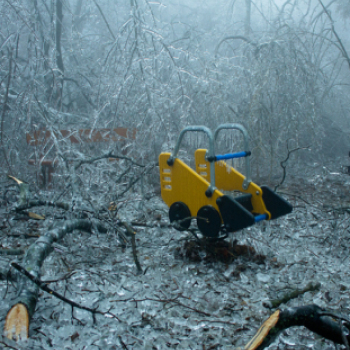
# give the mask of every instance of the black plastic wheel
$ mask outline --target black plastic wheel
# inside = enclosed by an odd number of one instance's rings
[[[197,225],[202,234],[207,237],[214,238],[218,238],[221,227],[221,218],[217,210],[213,207],[209,205],[200,208],[197,214]]]
[[[186,230],[190,227],[191,221],[191,213],[188,207],[185,203],[181,202],[174,202],[170,207],[169,212],[169,216],[170,222],[178,221],[182,221],[176,229],[180,231]],[[188,218],[188,220],[184,220],[184,219]]]

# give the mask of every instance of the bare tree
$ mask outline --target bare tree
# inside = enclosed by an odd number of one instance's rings
[[[326,263],[326,252],[343,254],[348,248],[348,204],[343,186],[346,180],[336,178],[338,157],[348,148],[346,123],[349,110],[347,45],[336,25],[336,14],[330,10],[340,3],[307,2],[304,8],[298,1],[271,2],[269,14],[263,2],[221,3],[214,9],[209,2],[199,4],[132,0],[125,2],[103,0],[9,1],[1,2],[0,31],[0,145],[1,149],[0,166],[0,225],[2,237],[0,256],[1,288],[5,289],[6,278],[12,283],[4,300],[9,313],[7,334],[15,338],[16,328],[11,328],[13,314],[25,312],[24,331],[39,329],[46,322],[64,322],[45,305],[44,292],[54,295],[71,308],[69,323],[86,322],[79,312],[84,309],[97,322],[111,318],[131,337],[127,342],[121,331],[115,346],[135,348],[150,346],[162,348],[160,332],[167,332],[164,325],[175,320],[173,328],[189,339],[184,348],[197,348],[191,342],[221,324],[220,337],[233,343],[240,338],[246,343],[267,313],[259,302],[287,287],[276,281],[276,290],[267,290],[265,270],[293,281],[295,266],[308,266],[303,279],[309,279],[311,272],[320,279],[309,256],[287,262],[283,262],[283,253],[304,254],[309,248],[301,238],[311,239],[319,250],[311,255]],[[159,197],[157,158],[161,151],[171,151],[180,130],[187,125],[205,125],[213,128],[225,122],[242,122],[248,127],[251,137],[254,176],[271,183],[294,202],[297,212],[279,226],[265,225],[235,234],[244,244],[248,256],[232,267],[209,262],[205,254],[180,245],[196,232],[179,233],[168,223],[167,210]],[[271,333],[258,340],[261,349],[288,325],[307,325],[312,330],[331,328],[331,338],[341,344],[348,326],[347,317],[337,317],[337,325],[328,311],[292,304],[294,314],[283,308],[269,320]],[[192,162],[194,149],[207,147],[207,140],[197,135],[187,139],[179,155]],[[239,150],[242,142],[236,136],[223,132],[216,145],[219,150]],[[84,286],[86,279],[69,281],[78,270],[82,277],[91,259],[95,265],[89,271],[89,281],[95,277],[94,288]],[[156,335],[151,346],[135,333],[151,324]],[[332,300],[323,286],[297,295],[322,293],[322,300]],[[236,259],[225,244],[213,250]],[[263,271],[253,256],[267,256]],[[200,345],[219,347],[209,335]],[[110,290],[99,287],[99,283],[111,283]],[[224,21],[228,5],[233,16]],[[135,237],[136,227],[148,229]],[[293,316],[301,314],[305,317],[298,323]],[[192,281],[182,288],[182,277]],[[342,205],[335,205],[330,198],[338,198]],[[337,127],[337,139],[329,137]],[[140,290],[134,290],[133,282],[141,285]],[[98,258],[92,259],[94,249],[98,250]],[[47,285],[52,280],[59,290]],[[80,335],[69,334],[72,342]],[[343,298],[347,286],[338,292]],[[249,278],[256,284],[249,287]],[[312,311],[319,317],[312,320]],[[213,280],[204,278],[208,272]]]

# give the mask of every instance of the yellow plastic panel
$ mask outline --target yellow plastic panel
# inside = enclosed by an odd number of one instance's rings
[[[215,190],[212,196],[209,199],[205,194],[205,192],[208,188],[210,184],[202,177],[178,158],[176,158],[173,165],[169,166],[167,162],[171,154],[169,153],[161,153],[159,157],[160,178],[161,188],[161,195],[163,200],[169,207],[175,202],[180,201],[185,203],[188,207],[191,213],[191,216],[196,216],[199,209],[205,205],[211,205],[220,213],[219,209],[216,203],[216,200],[223,195],[219,190]]]
[[[262,191],[259,186],[252,182],[249,185],[248,189],[246,190],[243,189],[243,183],[245,178],[246,177],[232,167],[228,165],[223,161],[219,161],[215,163],[215,178],[216,186],[219,190],[226,191],[239,191],[243,193],[248,193],[252,194],[252,200],[253,212],[257,214],[267,214],[270,220],[271,214],[267,210],[262,197]],[[203,173],[203,169],[207,169],[207,173],[205,179],[210,183],[210,164],[205,158],[207,150],[205,149],[198,149],[195,153],[196,172],[199,174]]]

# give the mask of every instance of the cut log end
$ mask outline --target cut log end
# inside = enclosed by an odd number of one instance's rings
[[[244,348],[246,350],[254,350],[258,348],[269,333],[272,328],[276,325],[279,319],[280,310],[278,310],[270,316],[261,326],[256,334],[251,340]]]
[[[27,308],[24,304],[15,304],[10,310],[7,315],[4,328],[4,336],[14,341],[25,340],[29,338],[29,316]]]

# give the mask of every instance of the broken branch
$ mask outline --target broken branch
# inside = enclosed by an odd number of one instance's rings
[[[278,336],[282,331],[290,327],[297,326],[303,326],[315,333],[338,344],[344,344],[344,336],[348,342],[350,338],[349,332],[350,328],[350,320],[347,319],[340,315],[335,314],[314,304],[310,305],[286,309],[284,310],[278,310],[267,319],[259,329],[255,336],[251,340],[244,348],[244,350],[262,350],[269,346]],[[339,325],[339,320],[345,320],[343,327]],[[344,327],[346,332],[342,331]]]
[[[285,294],[282,298],[273,300],[267,301],[263,303],[263,306],[270,309],[279,307],[281,304],[286,303],[292,299],[297,298],[298,296],[310,291],[316,291],[320,289],[321,285],[320,283],[315,283],[310,282],[304,289],[300,290],[294,290],[290,292]]]

